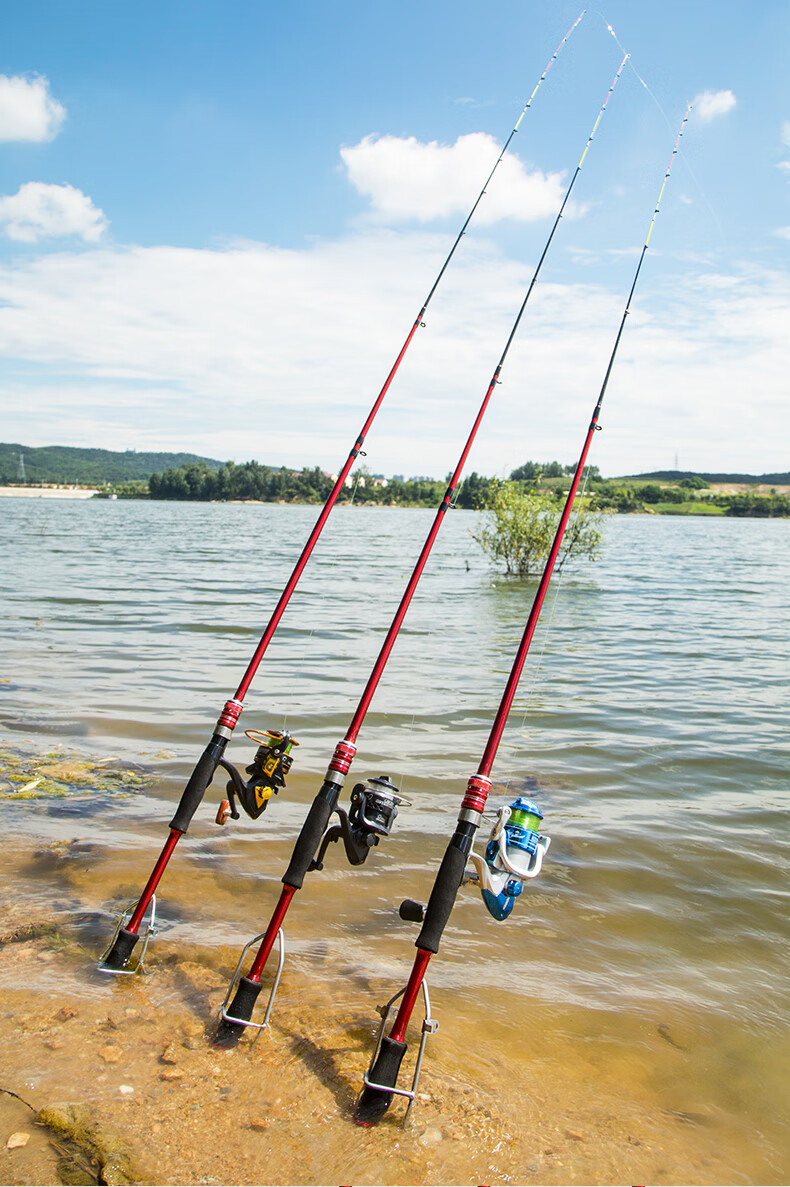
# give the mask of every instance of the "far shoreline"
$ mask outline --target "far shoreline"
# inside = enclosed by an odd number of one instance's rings
[[[118,494],[105,488],[81,487],[75,484],[21,485],[10,484],[0,487],[0,497],[48,499],[63,501],[85,501],[91,499],[104,501],[145,502],[174,504],[183,503],[210,505],[294,506],[321,508],[322,504],[308,500],[210,499],[187,498],[181,499],[155,498],[143,493]],[[681,504],[654,510],[643,507],[633,509],[612,507],[600,509],[603,515],[687,518],[783,519],[788,516],[753,513],[727,514],[725,508],[714,503],[704,508],[697,503],[692,507],[685,507]],[[359,499],[340,503],[336,506],[360,509],[393,509],[430,511],[436,509],[423,503],[387,502]],[[769,488],[730,483],[711,486],[716,495],[736,495],[747,492],[764,494]],[[790,486],[774,487],[770,493],[790,496]],[[460,507],[457,510],[486,510]]]

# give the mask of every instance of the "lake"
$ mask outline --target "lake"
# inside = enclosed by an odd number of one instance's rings
[[[425,1063],[466,1059],[470,1077],[488,1078],[515,1111],[533,1076],[629,1106],[635,1099],[655,1110],[656,1127],[697,1126],[698,1143],[724,1157],[728,1183],[785,1182],[788,1171],[788,808],[790,804],[790,521],[621,516],[607,518],[601,560],[566,568],[550,592],[495,767],[492,806],[524,792],[539,801],[552,845],[540,878],[526,888],[508,922],[493,922],[472,887],[463,889],[430,976],[434,1011],[443,1029]],[[236,687],[318,510],[310,507],[4,499],[1,730],[6,749],[28,755],[53,754],[127,766],[145,778],[134,794],[3,800],[6,846],[80,836],[103,857],[76,893],[82,910],[106,910],[119,886],[140,890],[166,837],[171,811],[227,697]],[[394,913],[402,897],[426,899],[469,776],[476,770],[536,585],[495,573],[471,538],[475,513],[449,513],[364,726],[352,775],[389,774],[412,803],[362,868],[351,870],[331,851],[324,873],[310,875],[287,920],[289,958],[296,968],[367,1008],[397,990],[409,973],[416,929]],[[222,784],[218,778],[164,877],[159,914],[168,940],[238,948],[266,925],[297,830],[355,707],[434,513],[420,509],[336,508],[247,697],[243,727],[288,729],[300,742],[288,785],[261,818],[221,830],[212,822]],[[227,754],[243,767],[255,751],[238,728]],[[31,879],[25,893],[51,900],[53,887]],[[357,981],[344,987],[339,966],[354,968]]]

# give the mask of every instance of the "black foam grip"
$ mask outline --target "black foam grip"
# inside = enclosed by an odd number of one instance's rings
[[[170,823],[170,828],[185,833],[213,778],[220,759],[223,755],[227,740],[220,735],[215,734],[199,759],[184,790],[176,812]]]
[[[373,1067],[368,1075],[368,1079],[378,1084],[395,1088],[397,1079],[402,1061],[407,1049],[406,1043],[385,1036]],[[372,1125],[382,1117],[389,1107],[394,1095],[383,1089],[366,1086],[363,1090],[357,1103],[354,1120],[360,1125]]]
[[[111,948],[103,962],[108,969],[121,970],[126,966],[133,950],[140,937],[138,933],[121,928],[118,933]]]
[[[283,884],[299,889],[302,887],[305,875],[315,854],[331,815],[335,808],[339,797],[340,786],[329,781],[325,781],[310,808],[295,845],[288,868],[282,879]]]
[[[247,1022],[251,1019],[256,1002],[262,988],[262,983],[242,976],[239,981],[237,989],[232,1001],[225,1012],[229,1015]],[[221,1018],[214,1040],[214,1045],[227,1048],[236,1046],[246,1027],[245,1022],[233,1022]]]
[[[400,918],[405,921],[411,922],[422,923],[425,918],[425,906],[413,900],[408,899],[401,902],[398,913]]]
[[[427,906],[423,926],[415,943],[417,947],[435,954],[438,950],[443,932],[451,914],[464,873],[467,855],[459,845],[455,836],[445,852]]]

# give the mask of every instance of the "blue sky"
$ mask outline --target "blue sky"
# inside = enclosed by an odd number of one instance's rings
[[[553,51],[583,9],[578,3],[358,3],[30,3],[5,10],[0,77],[0,375],[7,442],[189,450],[217,457],[338,469],[479,189]],[[588,10],[549,72],[463,241],[367,440],[367,463],[373,472],[442,475],[452,467],[497,362],[567,186],[624,50],[631,54],[588,154],[468,465],[486,473],[504,473],[528,458],[570,461],[579,451],[683,112],[695,101],[653,236],[605,405],[595,459],[605,475],[661,468],[766,472],[790,468],[787,362],[790,232],[790,98],[787,81],[790,8],[785,2],[639,5],[617,1]]]

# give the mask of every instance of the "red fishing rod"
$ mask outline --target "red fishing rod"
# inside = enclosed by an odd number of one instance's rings
[[[417,952],[407,984],[384,1008],[378,1041],[356,1109],[355,1120],[364,1127],[376,1123],[387,1110],[395,1094],[409,1099],[409,1110],[415,1098],[426,1037],[438,1026],[431,1018],[425,976],[430,959],[436,954],[465,874],[467,862],[471,858],[475,872],[466,877],[479,883],[486,906],[497,920],[507,918],[523,886],[523,880],[538,875],[550,840],[536,832],[542,816],[535,803],[521,799],[499,811],[483,858],[472,853],[473,839],[481,823],[491,785],[491,772],[530,647],[595,432],[600,429],[599,415],[659,207],[691,108],[689,106],[681,123],[640,257],[602,385],[573,478],[516,655],[477,771],[468,781],[456,828],[445,852],[426,907],[408,900],[401,905],[401,918],[423,923],[416,942]],[[424,996],[426,1015],[412,1082],[409,1090],[397,1088],[398,1074],[407,1049],[406,1032],[421,990]],[[401,999],[390,1033],[384,1034],[390,1011]]]
[[[309,871],[323,868],[323,858],[329,843],[343,839],[346,857],[352,865],[362,864],[380,837],[388,835],[402,800],[387,775],[353,787],[350,812],[338,807],[339,797],[354,758],[357,738],[445,515],[450,506],[467,459],[521,321],[587,153],[609,99],[628,59],[626,54],[610,86],[572,178],[470,432],[375,663],[345,736],[336,746],[323,783],[310,808],[295,845],[279,899],[266,931],[252,940],[242,952],[223,1006],[215,1042],[223,1046],[234,1046],[247,1025],[266,1026],[282,968],[284,945],[281,928],[290,903]],[[280,944],[280,961],[262,1025],[249,1022],[262,987],[261,977],[276,941]],[[248,974],[239,976],[247,951],[260,940]],[[328,829],[332,813],[338,813],[339,823]]]
[[[247,736],[259,744],[252,764],[245,769],[250,778],[245,779],[234,765],[224,758],[224,752],[243,709],[243,701],[284,612],[356,459],[361,454],[365,439],[418,328],[422,328],[428,307],[491,181],[537,92],[561,50],[586,13],[584,9],[561,41],[548,63],[516,122],[451,248],[350,451],[278,601],[236,692],[224,705],[209,742],[190,776],[170,826],[170,833],[136,906],[122,917],[108,948],[98,965],[101,971],[115,973],[123,972],[140,937],[140,928],[151,907],[145,942],[154,934],[155,892],[178,841],[185,833],[220,765],[231,776],[227,788],[231,799],[220,807],[216,822],[223,825],[229,816],[238,819],[235,796],[250,817],[256,820],[265,809],[272,794],[278,793],[292,762],[292,747],[299,744],[289,735],[273,731],[248,731]]]

